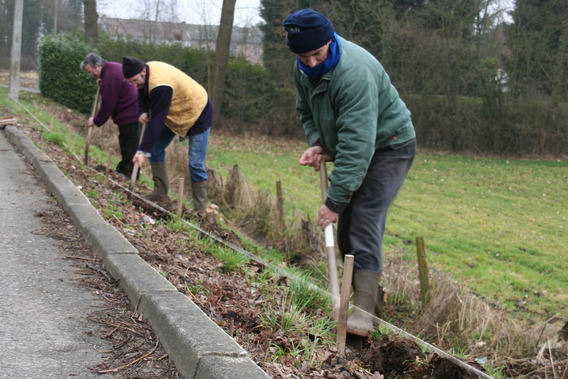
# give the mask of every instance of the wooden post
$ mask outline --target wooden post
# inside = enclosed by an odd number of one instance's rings
[[[131,197],[138,177],[139,168],[137,160],[133,166],[133,168],[130,180],[129,188],[131,192]]]
[[[344,353],[346,343],[347,323],[349,306],[350,288],[351,290],[353,268],[354,256],[347,254],[345,256],[340,299],[339,312],[337,323],[337,328],[336,343],[337,349],[340,354]]]
[[[54,121],[53,116],[51,119],[49,131],[52,132],[53,130],[53,125]]]
[[[424,307],[428,304],[430,296],[429,273],[426,258],[424,239],[421,235],[416,238],[417,255],[419,275],[422,306]]]
[[[183,204],[184,192],[184,178],[183,176],[179,178],[178,196],[177,213],[177,217],[181,219],[182,213]]]
[[[69,127],[68,140],[68,147],[69,151],[71,151],[72,135],[72,127]]]
[[[284,229],[285,225],[284,208],[283,202],[282,187],[281,181],[280,180],[276,182],[277,196],[277,204],[278,220],[278,224],[279,228]]]
[[[107,158],[106,173],[106,178],[108,181],[110,171],[111,157],[111,151],[110,148],[107,154]]]

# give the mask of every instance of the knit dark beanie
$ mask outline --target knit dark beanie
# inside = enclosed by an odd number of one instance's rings
[[[145,67],[145,63],[139,59],[133,57],[125,56],[122,63],[122,71],[125,78],[128,79],[136,75],[142,71]]]
[[[310,9],[303,9],[291,14],[284,20],[283,24],[286,33],[287,43],[292,52],[298,54],[318,49],[331,40],[335,32],[331,21],[320,13]]]

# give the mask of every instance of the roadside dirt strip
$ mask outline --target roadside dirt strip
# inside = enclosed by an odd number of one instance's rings
[[[179,371],[186,378],[268,378],[267,374],[249,358],[248,353],[207,316],[204,312],[141,258],[136,248],[129,243],[122,234],[104,220],[81,191],[74,186],[47,155],[40,151],[27,136],[9,124],[4,131],[7,137],[35,168],[50,191],[59,201],[94,252],[102,259],[106,269],[118,281],[128,297],[131,304],[147,319]]]

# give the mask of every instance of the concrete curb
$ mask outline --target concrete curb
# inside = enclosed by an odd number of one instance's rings
[[[119,231],[106,222],[81,191],[64,175],[50,158],[36,147],[28,137],[14,126],[9,125],[3,130],[8,139],[32,164],[50,191],[58,200],[82,234],[87,243],[102,260],[107,270],[120,284],[134,307],[143,314],[159,337],[161,342],[179,371],[184,378],[213,378],[241,379],[269,378],[267,374],[248,357],[248,353],[229,336],[188,298],[180,292],[140,257],[138,252]]]

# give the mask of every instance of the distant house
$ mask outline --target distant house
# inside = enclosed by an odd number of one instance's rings
[[[160,43],[169,43],[178,42],[187,47],[215,49],[219,26],[211,25],[198,25],[182,23],[164,22],[156,22],[148,20],[143,20],[112,18],[102,16],[99,20],[99,28],[113,38],[121,37]],[[233,27],[230,50],[233,56],[242,56],[252,63],[257,64],[262,64],[262,33],[258,27]]]

